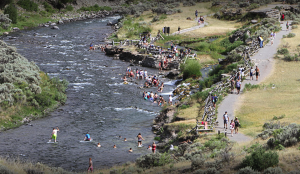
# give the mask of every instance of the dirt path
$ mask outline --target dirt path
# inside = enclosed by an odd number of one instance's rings
[[[199,17],[194,20],[197,25],[193,27],[184,29],[179,31],[181,32],[179,34],[178,31],[171,34],[172,35],[181,34],[191,31],[201,28],[206,27],[204,26],[208,25],[208,23],[204,21],[204,23],[199,25],[198,24],[198,19],[201,17]],[[203,17],[205,18],[208,16],[206,15]]]
[[[254,84],[258,84],[264,81],[271,74],[274,64],[273,56],[277,51],[278,47],[279,47],[282,36],[287,34],[292,30],[286,31],[286,25],[285,27],[286,22],[282,23],[284,24],[281,24],[282,29],[280,32],[276,33],[276,37],[274,40],[274,44],[272,45],[269,43],[266,45],[255,54],[251,59],[254,60],[255,64],[260,70],[261,75],[259,76],[258,81],[256,81],[254,76],[254,81],[250,79],[248,75],[245,80],[242,83],[241,89],[241,93],[243,93],[243,90],[246,83]],[[216,128],[217,132],[219,129],[221,132],[225,132],[223,118],[223,114],[224,114],[226,110],[228,112],[229,120],[234,119],[234,113],[238,108],[239,102],[241,102],[241,96],[236,94],[228,94],[218,107],[218,113],[217,120],[219,124]],[[235,134],[234,134],[232,138],[230,135],[231,133],[229,129],[229,125],[228,124],[227,134],[230,140],[236,141],[236,142],[240,143],[250,141],[254,138],[245,135],[241,133]],[[265,41],[268,38],[264,38]]]

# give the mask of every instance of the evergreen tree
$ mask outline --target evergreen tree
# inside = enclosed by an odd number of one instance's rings
[[[6,5],[11,3],[13,1],[11,0],[0,0],[0,9],[3,9]]]
[[[9,6],[4,9],[4,14],[8,14],[10,19],[11,19],[13,24],[16,24],[17,22],[17,10],[15,6],[11,3]]]

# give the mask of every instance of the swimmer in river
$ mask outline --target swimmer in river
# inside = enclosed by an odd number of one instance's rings
[[[125,139],[124,137],[124,141],[127,141],[126,137]]]
[[[159,88],[158,87],[158,92],[162,92],[164,87],[164,83],[163,82]]]
[[[55,128],[53,128],[51,139],[49,141],[50,143],[53,138],[55,143],[56,141],[57,135],[57,131],[59,131],[59,130],[58,126],[55,130]]]
[[[142,146],[142,140],[144,140],[140,132],[137,136],[138,140],[138,146]]]
[[[89,133],[87,132],[85,136],[84,141],[91,141],[91,139]]]
[[[147,149],[150,150],[152,150],[152,148],[150,144]]]
[[[113,148],[117,148],[115,144],[113,147]]]
[[[99,144],[98,142],[97,147],[101,147],[100,142]]]
[[[132,154],[133,151],[131,147],[129,150],[129,152],[131,152]]]
[[[125,75],[124,75],[122,79],[123,79],[124,82],[127,82],[127,79]]]
[[[89,164],[88,171],[86,172],[90,173],[88,172],[93,172],[93,165],[92,160],[93,159],[89,158]]]

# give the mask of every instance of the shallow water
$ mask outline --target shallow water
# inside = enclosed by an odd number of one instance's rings
[[[104,168],[134,160],[141,155],[150,153],[145,147],[137,148],[137,133],[142,133],[145,145],[152,144],[154,135],[151,131],[152,121],[161,109],[154,104],[142,99],[142,89],[136,88],[142,85],[143,81],[136,81],[140,84],[131,83],[124,85],[121,80],[129,63],[111,59],[99,50],[87,51],[91,42],[95,44],[102,43],[107,34],[112,32],[111,28],[106,25],[107,21],[116,19],[116,17],[109,17],[105,19],[96,19],[59,25],[60,30],[53,30],[49,28],[37,28],[10,34],[14,39],[7,37],[2,38],[7,44],[17,47],[19,53],[26,57],[29,61],[33,61],[45,72],[52,77],[66,78],[70,83],[67,90],[68,98],[66,104],[55,111],[47,117],[31,122],[32,126],[27,125],[0,133],[0,139],[6,141],[0,141],[0,156],[17,157],[23,160],[39,162],[73,171],[82,171],[87,169],[89,156],[93,159],[94,168]],[[61,129],[58,133],[57,144],[51,144],[47,143],[51,135],[52,128],[57,126]],[[164,91],[166,101],[169,93],[175,88],[174,82],[163,79],[166,83]],[[90,132],[93,142],[88,143],[80,143],[86,132]],[[148,70],[148,74],[155,74],[157,70],[142,67]],[[98,142],[102,144],[102,148],[95,148]],[[133,148],[134,153],[128,153],[129,147]],[[148,91],[156,92],[157,88],[152,88]],[[112,148],[115,143],[118,149]],[[127,137],[127,142],[121,141]],[[119,135],[123,138],[118,139]]]

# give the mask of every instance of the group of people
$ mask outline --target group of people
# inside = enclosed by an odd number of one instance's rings
[[[89,51],[92,50],[96,50],[96,47],[92,44],[94,43],[90,43]],[[99,50],[100,48],[102,52],[104,52],[106,47],[107,47],[108,44],[107,44],[104,46],[100,45],[102,46],[98,47]]]
[[[233,79],[232,77],[231,84],[231,93],[234,93],[234,90],[236,87],[237,91],[236,93],[239,94],[240,92],[242,79],[244,76],[244,70],[246,70],[242,67],[239,67],[239,71],[237,72],[235,77]],[[254,74],[256,77],[256,81],[258,80],[258,76],[260,76],[260,71],[258,67],[256,65],[256,67],[254,70],[252,66],[250,69],[250,80],[254,80],[253,79]]]
[[[154,103],[157,103],[159,107],[160,106],[164,106],[166,103],[166,102],[162,95],[158,96],[158,94],[157,93],[153,94],[152,90],[151,92],[145,92],[144,90],[143,94],[143,98],[146,100],[148,100]],[[173,97],[170,95],[169,94],[169,99],[168,103],[169,105],[173,105]]]
[[[227,130],[228,126],[228,122],[229,124],[229,128],[231,131],[231,135],[233,138],[233,132],[235,132],[235,134],[238,134],[238,128],[240,127],[240,123],[239,122],[238,117],[235,117],[233,120],[232,118],[230,124],[229,121],[230,120],[228,115],[226,110],[224,116],[223,114],[224,125],[224,129]]]
[[[59,130],[59,128],[57,127],[55,128],[53,128],[50,141],[53,139],[54,139],[54,142],[58,142],[56,141],[57,137],[57,133]],[[138,147],[142,147],[142,140],[145,140],[142,136],[140,132],[137,136],[138,142]],[[91,158],[89,158],[89,166],[87,170],[89,172],[93,172],[93,163]],[[154,141],[152,145],[153,146],[149,145],[147,149],[152,150],[153,153],[157,152],[156,151],[156,145]],[[84,141],[90,141],[92,140],[90,134],[87,132],[85,136]],[[98,143],[97,143],[96,147],[100,148],[101,146],[100,142]],[[132,153],[133,151],[131,147],[128,151],[128,152]],[[113,148],[117,148],[116,144],[115,146],[114,144]],[[127,141],[126,137],[125,139],[124,137],[124,141]],[[120,135],[119,138],[122,138]]]
[[[200,16],[198,20],[198,25],[205,23],[204,22],[204,17],[202,16]],[[195,14],[196,20],[198,17],[198,12],[196,9]]]

